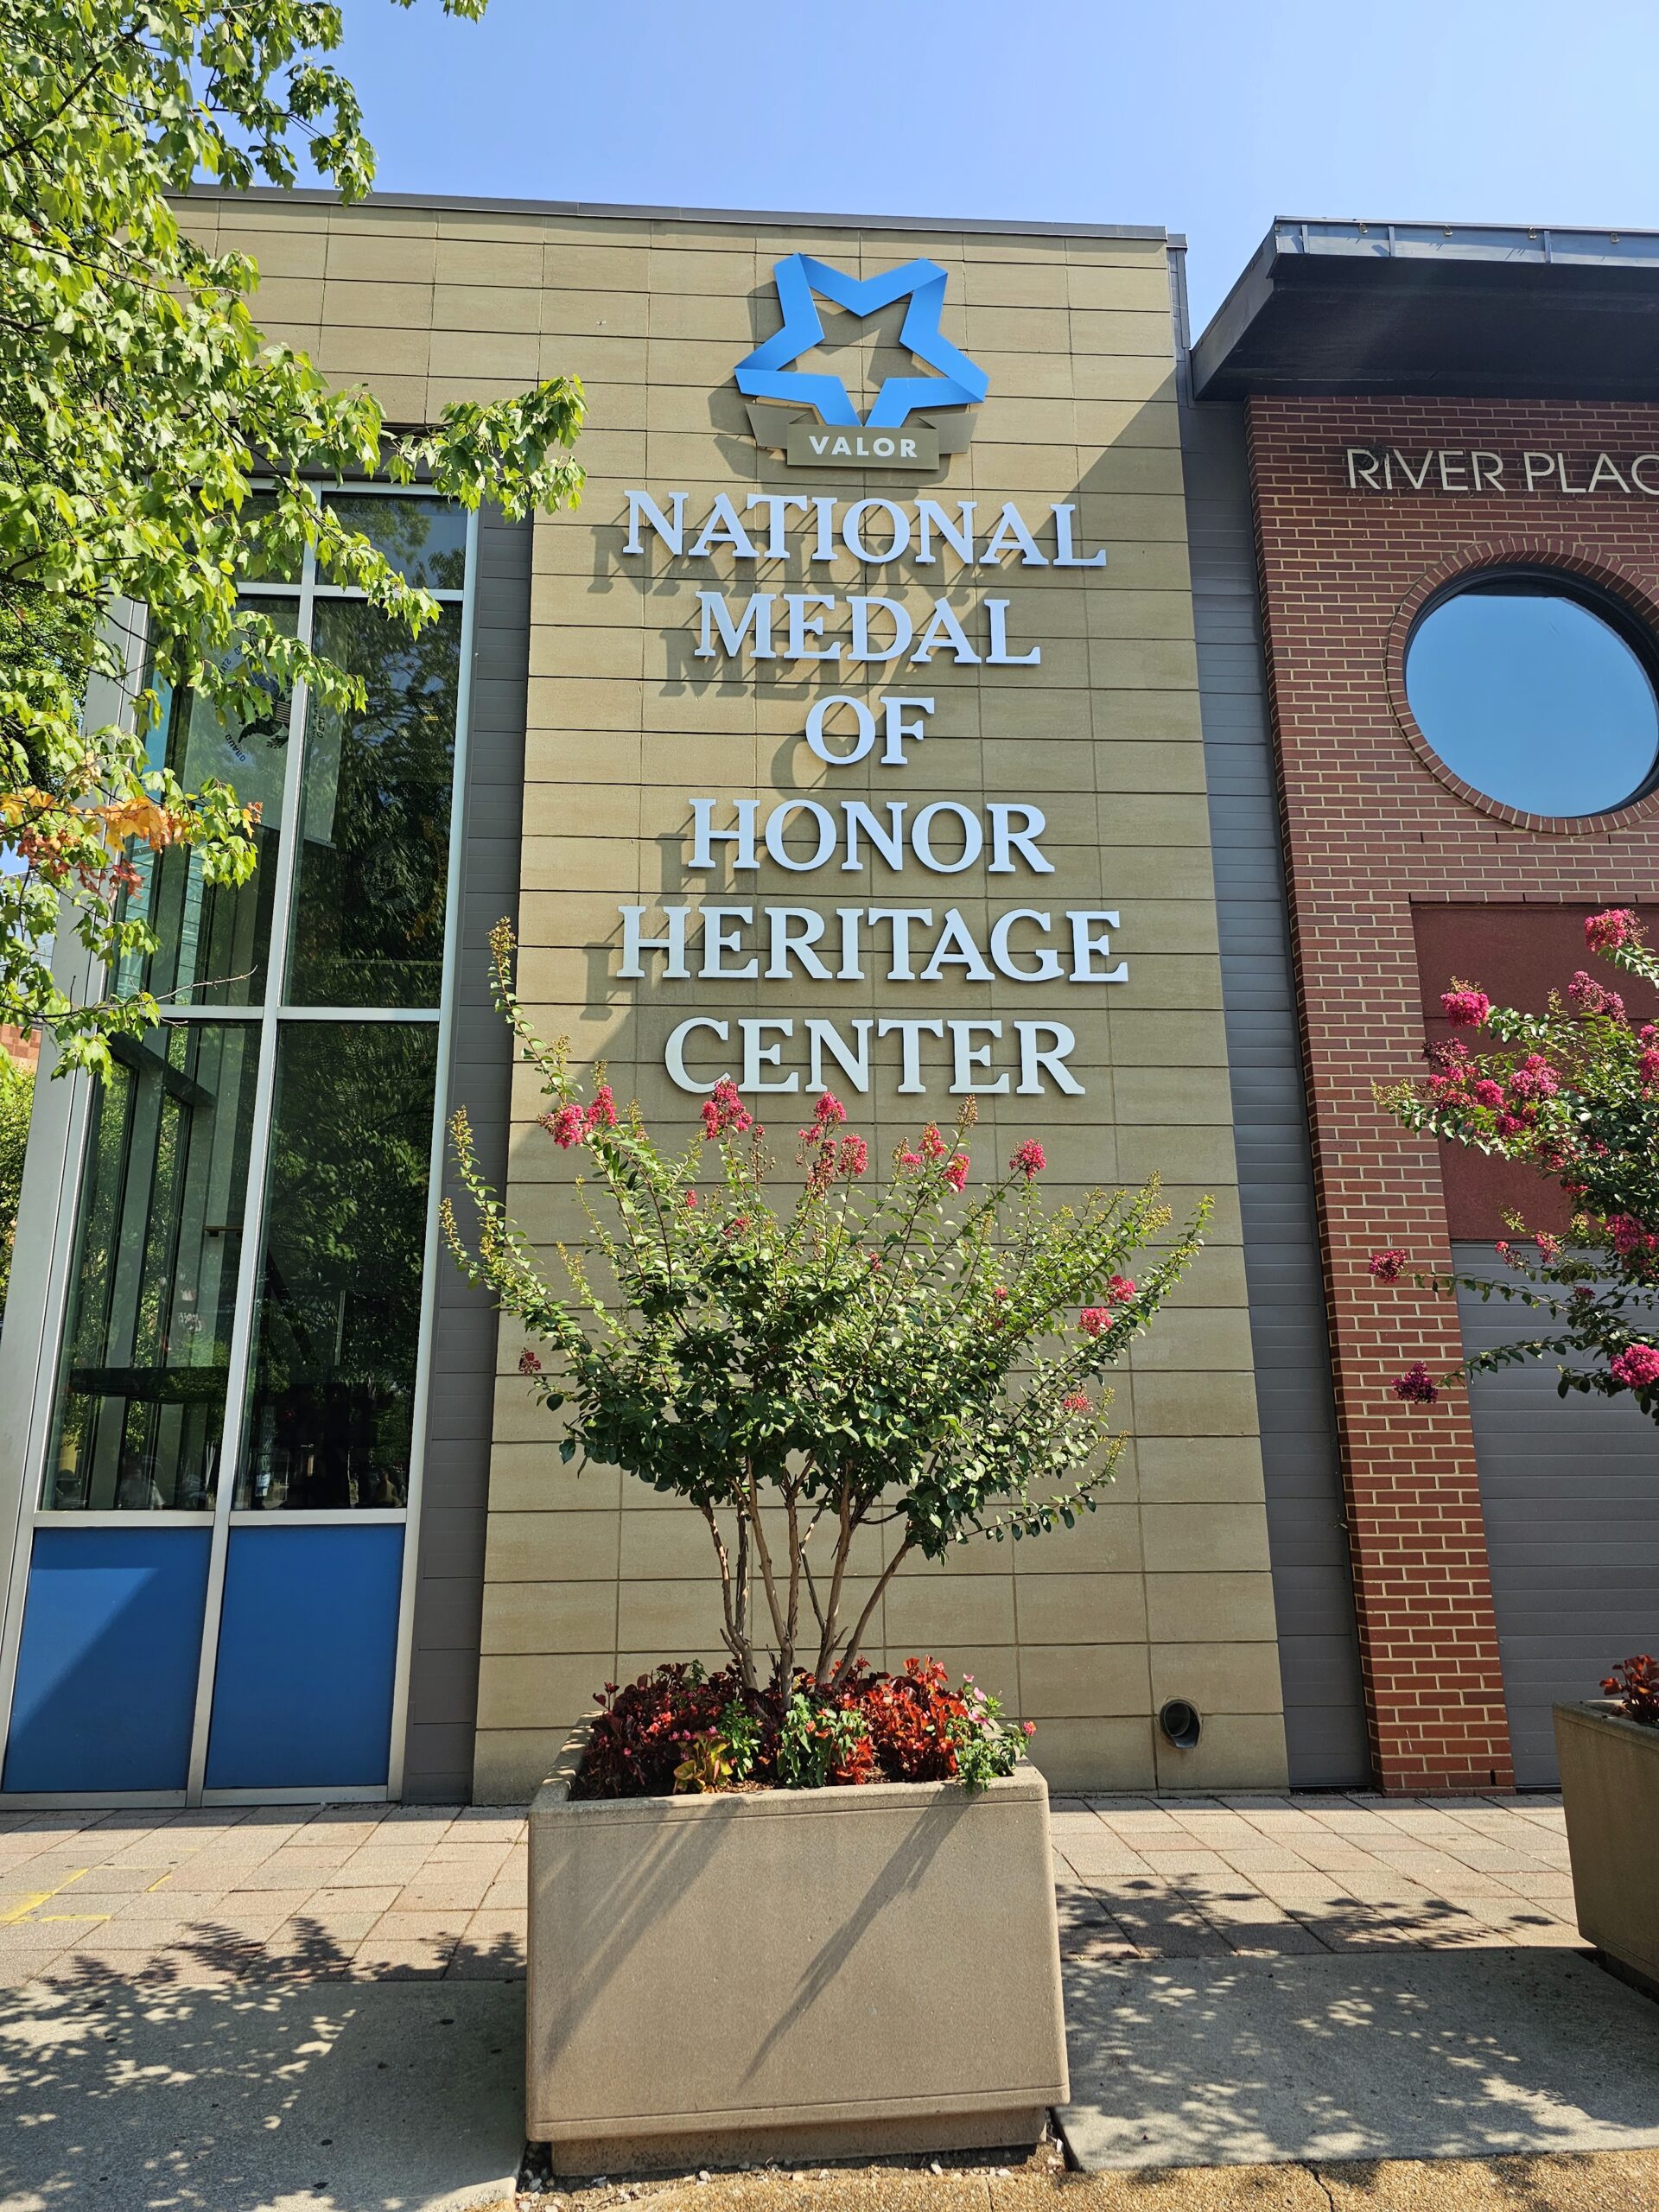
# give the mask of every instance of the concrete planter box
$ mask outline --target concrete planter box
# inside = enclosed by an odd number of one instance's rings
[[[1583,1936],[1630,1976],[1659,1996],[1659,1886],[1653,1878],[1659,1855],[1659,1729],[1633,1723],[1608,1704],[1557,1705],[1554,1719],[1578,1924]]]
[[[1046,1783],[1029,1770],[972,1795],[954,1783],[575,1802],[568,1795],[587,1739],[574,1737],[530,1811],[528,2136],[550,2145],[556,2175],[615,2174],[679,2166],[1033,2144],[1068,2087]]]

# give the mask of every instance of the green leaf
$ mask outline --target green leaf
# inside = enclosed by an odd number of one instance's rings
[[[108,1067],[107,1042],[156,1013],[123,979],[77,1000],[52,981],[50,940],[72,933],[106,972],[144,944],[118,910],[118,876],[92,806],[151,799],[164,811],[164,842],[190,843],[207,883],[245,882],[255,864],[253,836],[230,789],[188,790],[152,771],[143,742],[163,688],[191,689],[226,721],[264,707],[302,681],[321,703],[361,705],[362,683],[238,601],[237,577],[291,570],[304,550],[413,635],[434,617],[433,601],[314,497],[311,483],[382,472],[397,481],[423,476],[469,511],[489,499],[513,518],[575,501],[583,478],[571,450],[583,418],[581,386],[556,378],[505,401],[453,405],[424,433],[396,439],[370,393],[332,391],[305,355],[264,341],[243,299],[258,283],[252,259],[200,245],[168,201],[205,175],[240,188],[258,176],[287,188],[306,169],[350,199],[366,192],[375,170],[355,92],[331,60],[344,35],[339,7],[295,0],[0,0],[0,1020],[52,1033],[65,1066]],[[92,677],[119,675],[127,606],[144,608],[153,686],[124,722],[82,727]],[[476,18],[484,0],[443,0],[448,12]]]

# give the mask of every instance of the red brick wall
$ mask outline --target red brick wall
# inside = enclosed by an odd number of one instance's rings
[[[1255,398],[1249,407],[1251,471],[1361,1642],[1376,1771],[1384,1789],[1455,1790],[1509,1784],[1512,1773],[1470,1422],[1460,1391],[1428,1413],[1393,1401],[1387,1385],[1413,1358],[1443,1371],[1461,1356],[1454,1313],[1431,1298],[1373,1285],[1365,1262],[1382,1244],[1401,1245],[1421,1264],[1446,1264],[1449,1230],[1435,1147],[1401,1132],[1374,1103],[1372,1084],[1420,1072],[1425,1022],[1413,910],[1428,904],[1632,904],[1659,891],[1659,794],[1591,823],[1548,823],[1480,804],[1434,760],[1405,705],[1402,653],[1412,619],[1427,596],[1461,569],[1519,562],[1560,567],[1597,580],[1649,620],[1659,601],[1659,500],[1619,494],[1370,493],[1348,488],[1344,448],[1397,446],[1416,464],[1428,447],[1561,452],[1570,481],[1582,485],[1599,449],[1621,457],[1659,449],[1659,410],[1432,400]]]

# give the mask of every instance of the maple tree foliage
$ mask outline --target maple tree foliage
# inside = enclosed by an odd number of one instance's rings
[[[130,844],[192,847],[207,882],[244,882],[255,868],[254,811],[217,779],[188,790],[150,742],[166,693],[192,690],[226,721],[264,710],[298,685],[338,709],[359,704],[360,683],[238,595],[238,579],[295,574],[308,548],[326,580],[352,587],[413,632],[436,618],[436,602],[316,493],[317,484],[372,476],[426,483],[471,510],[487,499],[512,518],[575,499],[582,478],[571,450],[583,413],[579,384],[558,378],[501,402],[454,404],[416,433],[393,435],[368,391],[333,391],[305,354],[264,340],[256,320],[257,267],[248,254],[210,251],[188,234],[176,202],[193,184],[294,186],[302,161],[348,200],[368,192],[374,164],[353,88],[329,60],[343,36],[340,8],[293,0],[0,0],[0,1020],[50,1033],[65,1065],[107,1068],[109,1037],[143,1030],[160,1011],[149,992],[111,981],[124,957],[155,949],[149,926],[121,902],[136,883]],[[52,944],[68,931],[84,947],[92,982],[82,990],[53,976]],[[476,19],[486,0],[442,0],[447,13]]]

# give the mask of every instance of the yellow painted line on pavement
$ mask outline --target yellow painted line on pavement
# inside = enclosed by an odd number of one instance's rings
[[[79,1915],[40,1915],[39,1908],[84,1878],[92,1870],[83,1867],[74,1871],[53,1889],[29,1896],[20,1904],[0,1916],[0,1926],[26,1924],[31,1916],[51,1921],[71,1919],[101,1921],[111,1917],[106,1914]]]
[[[21,1923],[41,1904],[49,1901],[55,1892],[49,1891],[26,1897],[22,1903],[0,1915],[0,1927]]]

